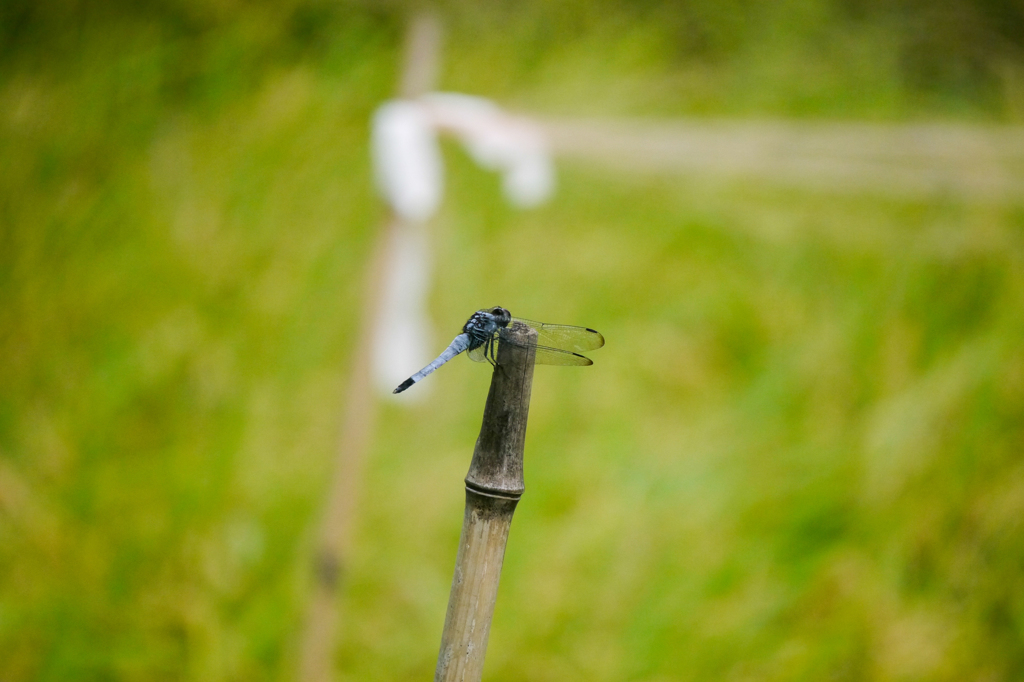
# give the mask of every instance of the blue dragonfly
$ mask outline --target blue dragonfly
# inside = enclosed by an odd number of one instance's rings
[[[570,366],[589,366],[594,362],[579,353],[600,348],[605,344],[604,337],[596,330],[582,327],[542,323],[511,316],[509,311],[501,306],[480,310],[473,314],[463,327],[462,331],[436,359],[400,384],[393,392],[397,394],[406,390],[464,351],[468,351],[469,358],[475,361],[496,363],[498,345],[504,343],[520,346],[524,345],[509,334],[510,327],[516,323],[524,324],[537,332],[535,344],[535,364]]]

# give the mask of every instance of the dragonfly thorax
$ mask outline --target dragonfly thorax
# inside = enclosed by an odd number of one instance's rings
[[[495,308],[479,310],[471,316],[463,328],[463,332],[470,336],[472,346],[476,347],[492,338],[499,328],[507,327],[511,320],[511,314],[507,309],[496,307]]]

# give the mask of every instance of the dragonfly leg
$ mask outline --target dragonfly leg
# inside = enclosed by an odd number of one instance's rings
[[[497,367],[495,349],[494,338],[492,337],[486,342],[485,349],[485,357],[492,366],[493,367]]]

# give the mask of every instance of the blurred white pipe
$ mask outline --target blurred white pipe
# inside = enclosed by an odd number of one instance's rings
[[[503,189],[507,199],[515,206],[526,208],[538,205],[550,197],[554,189],[554,168],[542,128],[529,119],[505,113],[492,102],[483,98],[455,93],[432,93],[423,97],[436,130],[449,132],[461,141],[472,158],[483,167],[500,172],[503,177]]]
[[[562,158],[585,162],[590,167],[601,165],[619,173],[645,173],[687,174],[704,178],[737,178],[831,192],[884,194],[889,196],[925,199],[948,195],[971,201],[1019,202],[1024,195],[1024,127],[951,124],[913,124],[823,123],[783,121],[561,119],[542,122],[555,154]]]
[[[381,106],[374,115],[372,133],[373,164],[378,188],[393,211],[402,218],[413,221],[424,221],[431,217],[439,207],[443,192],[443,167],[436,133],[428,110],[419,101],[395,100]]]
[[[434,336],[427,311],[427,300],[432,270],[432,255],[426,222],[402,221],[392,232],[389,248],[390,260],[386,265],[380,302],[381,307],[375,320],[373,366],[374,382],[378,391],[390,398],[396,386],[435,357],[437,353],[432,353]],[[416,401],[429,395],[432,385],[426,382],[402,399]]]

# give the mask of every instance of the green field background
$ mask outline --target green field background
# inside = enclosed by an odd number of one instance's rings
[[[949,196],[905,200],[699,177],[644,177],[564,162],[553,201],[528,213],[505,206],[498,182],[450,145],[445,205],[431,225],[437,260],[429,313],[443,336],[455,335],[471,311],[497,303],[529,318],[597,327],[608,339],[589,369],[539,368],[535,380],[526,451],[526,492],[513,524],[484,675],[494,681],[1024,680],[1024,199],[994,204]],[[373,189],[368,146],[370,116],[395,91],[408,5],[309,1],[12,2],[0,9],[0,680],[294,680],[316,525],[332,470],[368,255],[385,213]],[[543,115],[993,123],[1024,122],[1024,9],[1010,2],[826,1],[563,2],[440,4],[445,30],[440,86]],[[463,485],[489,379],[488,368],[459,360],[430,378],[433,398],[412,407],[382,405],[342,595],[336,670],[344,680],[424,680],[433,673],[462,516]]]

